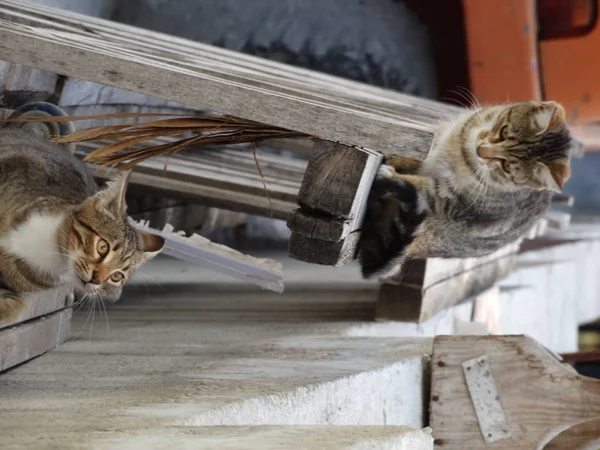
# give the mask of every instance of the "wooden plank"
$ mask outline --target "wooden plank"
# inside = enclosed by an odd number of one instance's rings
[[[0,325],[0,329],[9,326],[16,324],[18,322],[22,322],[60,310],[66,307],[72,290],[66,287],[63,287],[52,290],[26,295],[27,303],[27,309],[21,317],[17,320]]]
[[[425,158],[432,142],[434,128],[441,118],[453,116],[458,108],[381,89],[350,88],[333,77],[313,76],[299,77],[293,74],[294,70],[285,65],[269,65],[269,71],[258,69],[265,62],[259,58],[241,57],[247,66],[242,67],[231,53],[123,25],[10,0],[1,0],[0,8],[0,57],[6,60],[91,81],[122,88],[200,108],[205,108],[302,132],[318,137],[393,153],[401,150],[403,155],[421,160]],[[363,86],[355,83],[350,86]]]
[[[372,184],[383,157],[380,153],[326,141],[316,141],[297,197],[300,208],[293,213],[288,221],[288,226],[292,231],[288,253],[292,258],[311,263],[327,265],[342,265],[354,256],[354,249],[358,241],[358,232],[363,220],[367,198]]]
[[[553,438],[568,427],[600,417],[600,381],[580,376],[569,367],[560,362],[535,341],[527,336],[440,336],[435,339],[432,360],[432,382],[430,412],[430,425],[433,429],[437,448],[448,450],[478,450],[482,449],[523,450],[540,449]],[[498,392],[498,399],[504,412],[508,428],[506,433],[501,439],[486,444],[481,432],[481,423],[478,419],[463,371],[463,364],[468,360],[486,357],[490,365],[489,375],[494,379]]]
[[[376,307],[376,318],[383,321],[388,320],[423,323],[442,311],[488,290],[512,271],[516,264],[520,242],[506,246],[489,256],[478,258],[454,258],[450,259],[432,258],[425,261],[413,261],[394,277],[384,280],[381,286]]]
[[[16,326],[0,330],[0,372],[11,368],[15,366],[38,356],[54,348],[64,342],[69,337],[72,310],[68,308]]]

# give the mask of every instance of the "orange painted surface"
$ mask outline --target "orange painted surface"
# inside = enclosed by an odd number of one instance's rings
[[[590,33],[583,36],[544,41],[540,42],[541,73],[545,98],[558,101],[564,105],[571,123],[584,124],[600,121],[600,24],[597,23]]]
[[[537,47],[537,29],[535,0],[463,0],[466,31],[470,81],[470,88],[478,99],[483,103],[514,101],[541,100],[542,96],[539,74]]]

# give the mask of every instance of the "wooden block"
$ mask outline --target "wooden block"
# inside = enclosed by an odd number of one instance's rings
[[[326,265],[341,265],[353,257],[359,236],[358,232],[363,220],[369,192],[383,157],[381,153],[346,146],[341,144],[325,141],[317,141],[307,167],[298,196],[299,209],[292,213],[287,226],[293,231],[289,244],[289,256],[307,262]]]
[[[432,383],[430,409],[430,425],[433,429],[436,447],[445,450],[477,450],[484,449],[513,450],[540,449],[565,429],[583,422],[600,418],[600,381],[580,376],[569,367],[559,361],[534,340],[525,336],[440,336],[435,339],[432,360]],[[560,449],[572,449],[567,446]]]
[[[479,258],[450,259],[432,258],[426,261],[412,262],[410,268],[400,272],[397,279],[393,277],[385,280],[381,286],[376,307],[376,320],[390,320],[423,323],[441,311],[484,292],[508,275],[515,268],[520,241],[503,248],[488,256]]]
[[[304,236],[298,233],[292,233],[288,246],[288,256],[297,260],[316,264],[334,266],[340,266],[350,261],[354,258],[355,248],[358,242],[359,233],[353,233],[341,241],[335,242],[316,239]]]
[[[38,356],[54,348],[64,342],[69,337],[72,309],[67,308],[22,324],[0,330],[0,372],[8,369]]]

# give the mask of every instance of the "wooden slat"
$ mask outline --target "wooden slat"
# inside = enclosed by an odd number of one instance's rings
[[[27,303],[27,309],[18,321],[23,322],[64,309],[67,305],[69,300],[68,297],[72,290],[66,287],[64,287],[46,291],[26,295]],[[4,323],[0,328],[14,325],[17,321],[10,323]]]
[[[322,138],[375,149],[386,152],[398,152],[421,160],[425,158],[432,141],[432,128],[442,117],[448,117],[456,112],[456,108],[381,89],[367,88],[358,83],[340,82],[338,78],[298,71],[282,64],[264,63],[263,59],[239,55],[235,53],[93,18],[9,0],[1,0],[0,9],[0,57],[6,60],[87,80],[119,87],[200,108],[204,108],[298,131]]]
[[[12,327],[0,330],[0,372],[11,368],[38,356],[54,348],[62,343],[68,338],[70,330],[71,314],[71,307],[55,313]]]
[[[540,449],[560,433],[571,426],[600,417],[600,381],[578,375],[572,368],[560,362],[533,339],[523,336],[510,336],[460,337],[443,336],[435,338],[432,362],[432,379],[430,413],[430,425],[438,448],[446,450],[523,450]],[[463,364],[468,361],[486,356],[490,369],[482,376],[492,378],[498,390],[498,397],[489,401],[502,409],[505,419],[505,433],[488,432],[486,439],[496,441],[486,445],[482,430],[487,428],[487,424],[478,418],[474,404],[485,399],[485,393],[477,393],[476,389],[469,390],[465,377]],[[551,447],[569,449],[579,447]]]
[[[477,258],[458,258],[448,259],[432,258],[425,261],[415,261],[410,263],[410,268],[400,271],[397,279],[391,278],[384,281],[380,289],[376,310],[376,319],[381,320],[388,320],[423,323],[441,311],[486,291],[508,275],[515,268],[520,242],[506,246],[489,256]]]
[[[297,207],[296,200],[306,166],[306,161],[295,160],[275,155],[257,152],[257,157],[262,173],[262,177],[257,168],[252,149],[214,151],[207,149],[180,153],[170,158],[160,157],[152,158],[138,165],[131,179],[132,187],[139,186],[177,198],[192,200],[226,209],[280,219],[287,219],[290,213]],[[115,176],[116,170],[102,168],[89,164],[96,178],[105,179]],[[100,144],[91,145],[79,146],[78,154],[83,157],[90,149],[95,148]],[[269,191],[266,195],[264,182]]]

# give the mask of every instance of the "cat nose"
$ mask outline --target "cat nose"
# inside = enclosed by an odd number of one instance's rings
[[[100,285],[101,283],[101,282],[96,272],[93,272],[92,277],[89,282],[91,284],[96,285]]]

